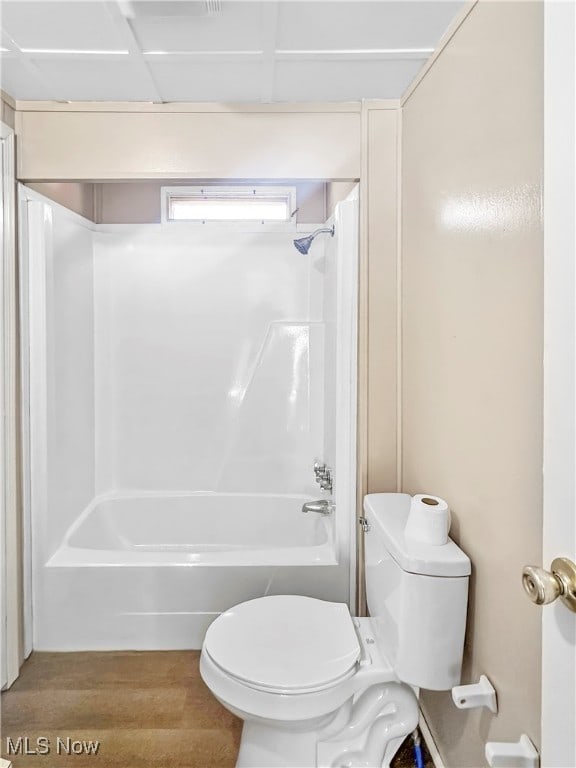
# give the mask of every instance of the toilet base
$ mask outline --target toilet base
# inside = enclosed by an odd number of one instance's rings
[[[304,730],[299,727],[291,729],[285,721],[280,729],[269,722],[246,720],[243,727],[241,743],[236,768],[387,768],[406,735],[416,728],[418,721],[418,704],[413,692],[408,686],[396,683],[386,683],[372,686],[337,710],[330,722],[318,729]]]
[[[240,748],[235,768],[311,768],[315,764],[316,747],[319,735],[315,732],[294,732],[276,729],[251,721],[245,721],[243,727]]]

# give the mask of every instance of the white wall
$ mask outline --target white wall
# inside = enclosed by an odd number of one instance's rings
[[[321,379],[319,375],[323,365],[323,336],[321,324],[308,322],[321,319],[322,276],[315,266],[317,256],[301,256],[291,243],[295,233],[255,233],[177,226],[164,228],[146,225],[137,227],[111,227],[96,234],[96,357],[97,489],[202,490],[273,492],[301,492],[312,486],[311,466],[322,442]]]

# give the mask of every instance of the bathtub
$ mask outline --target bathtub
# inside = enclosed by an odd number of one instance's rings
[[[289,496],[201,493],[184,494],[106,495],[94,500],[67,533],[63,544],[47,564],[78,567],[96,563],[103,565],[279,565],[336,564],[332,536],[332,526],[327,517],[313,513],[303,514],[301,508],[309,496]]]
[[[239,602],[270,594],[299,593],[323,599],[347,602],[349,585],[348,564],[336,557],[333,517],[301,513],[301,506],[312,496],[296,495],[193,493],[116,493],[98,497],[78,516],[58,548],[36,575],[35,646],[38,650],[200,649],[207,626],[223,611]]]

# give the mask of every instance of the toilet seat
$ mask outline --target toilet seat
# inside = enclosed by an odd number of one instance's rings
[[[353,674],[361,652],[360,646],[347,605],[294,595],[282,595],[254,599],[231,608],[215,620],[208,629],[203,648],[214,664],[225,673],[248,687],[261,691],[285,694],[298,694],[323,690],[337,684]]]

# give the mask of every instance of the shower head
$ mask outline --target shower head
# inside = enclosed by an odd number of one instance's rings
[[[311,234],[299,239],[294,239],[294,245],[299,252],[305,255],[308,254],[310,248],[314,239],[318,234],[325,233],[329,233],[333,238],[335,230],[334,225],[330,228],[322,228],[318,229]]]

